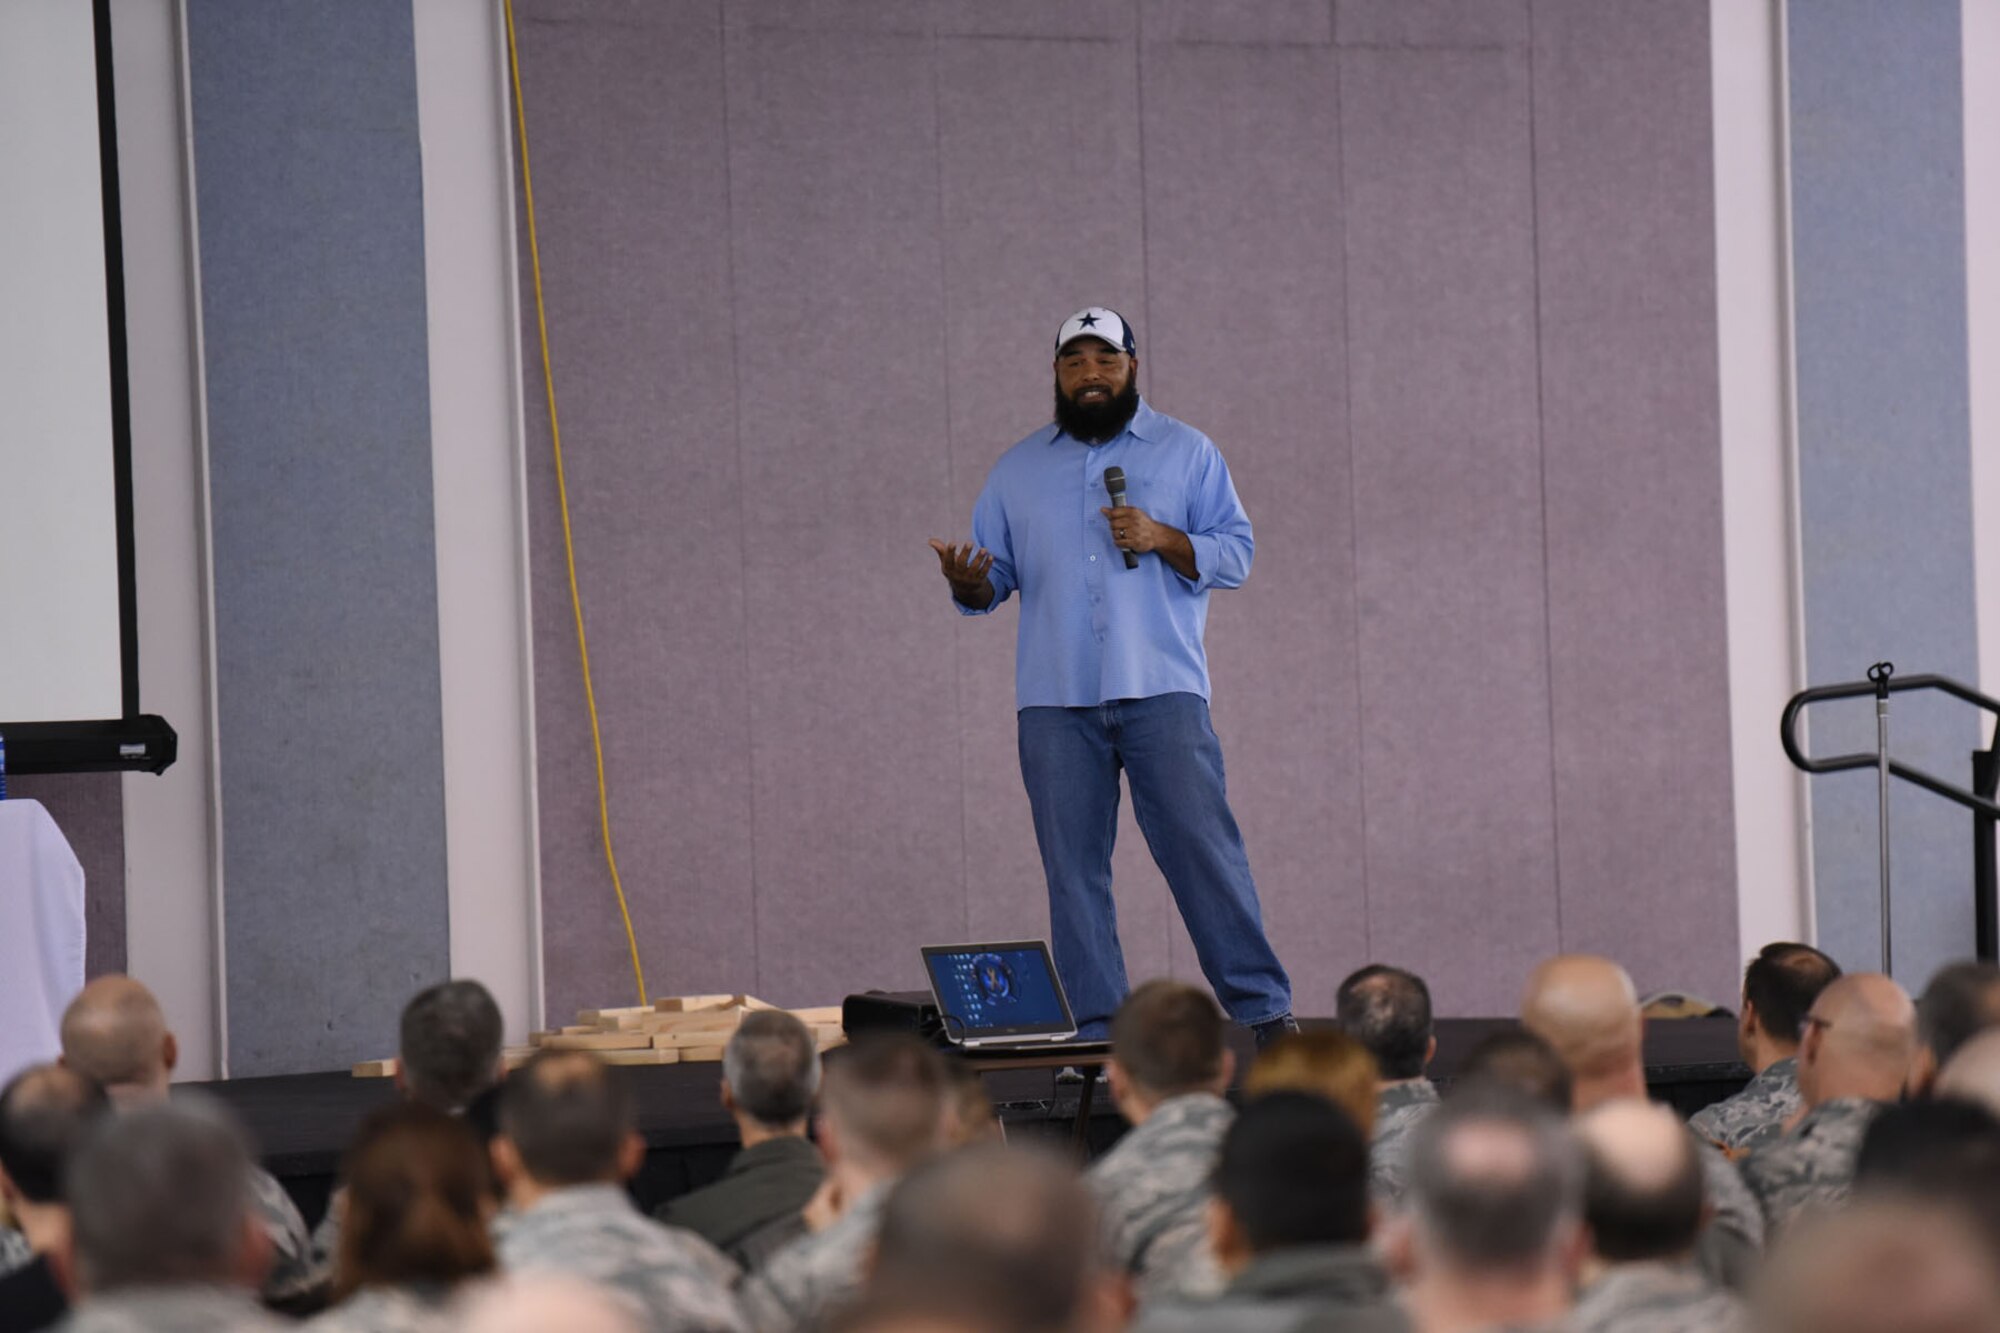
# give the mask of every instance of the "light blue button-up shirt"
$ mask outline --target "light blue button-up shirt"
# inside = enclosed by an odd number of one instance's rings
[[[1111,441],[1090,447],[1048,425],[1014,445],[996,463],[974,510],[972,540],[992,554],[993,602],[982,612],[955,602],[963,614],[986,614],[1019,591],[1021,607],[1016,666],[1017,706],[1086,707],[1111,700],[1183,692],[1209,697],[1210,685],[1203,640],[1210,588],[1237,588],[1249,573],[1254,547],[1252,529],[1220,452],[1204,434],[1142,403],[1126,430]],[[1198,578],[1186,580],[1154,552],[1140,555],[1138,569],[1127,570],[1100,509],[1110,505],[1102,474],[1113,465],[1125,471],[1128,504],[1188,534],[1195,554]]]

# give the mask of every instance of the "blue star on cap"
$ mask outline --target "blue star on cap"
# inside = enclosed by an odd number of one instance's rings
[[[1097,321],[1097,316],[1092,313],[1085,313],[1079,321],[1080,326],[1084,328],[1093,328]]]

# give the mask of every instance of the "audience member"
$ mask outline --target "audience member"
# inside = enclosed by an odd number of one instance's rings
[[[64,1161],[108,1103],[101,1088],[78,1072],[55,1065],[38,1065],[19,1072],[0,1093],[0,1191],[30,1250],[27,1261],[0,1277],[0,1333],[26,1333],[55,1324],[68,1309],[68,1300],[58,1281],[55,1264],[70,1243],[71,1221],[64,1191]]]
[[[1886,1107],[1871,1121],[1856,1159],[1854,1195],[1889,1196],[1929,1205],[1955,1206],[1976,1225],[2000,1260],[2000,1115],[1981,1104],[1947,1097]]]
[[[970,1060],[949,1055],[944,1062],[947,1085],[947,1110],[945,1126],[945,1146],[955,1148],[981,1143],[1006,1141],[1005,1128],[986,1089],[983,1072]]]
[[[254,1295],[271,1262],[271,1239],[253,1199],[250,1160],[241,1132],[217,1103],[187,1095],[169,1102],[138,1102],[122,1114],[98,1117],[68,1161],[66,1189],[71,1209],[71,1239],[63,1262],[79,1305],[64,1327],[67,1333],[263,1333],[287,1327],[259,1307]]]
[[[1050,1154],[985,1141],[932,1159],[911,1170],[886,1196],[864,1301],[878,1314],[947,1322],[989,1323],[1010,1333],[1065,1333],[1072,1330],[1108,1330],[1122,1326],[1121,1288],[1104,1265],[1094,1204],[1072,1167]]]
[[[829,1165],[828,1178],[805,1214],[810,1233],[779,1250],[741,1288],[744,1309],[757,1333],[782,1333],[819,1324],[860,1292],[867,1255],[875,1240],[886,1194],[898,1179],[941,1148],[946,1114],[946,1078],[941,1055],[912,1036],[865,1035],[828,1060],[819,1116],[819,1137]]]
[[[1782,942],[1766,945],[1746,967],[1738,1027],[1738,1051],[1755,1076],[1743,1090],[1700,1111],[1690,1122],[1697,1133],[1737,1157],[1782,1136],[1784,1126],[1801,1108],[1797,1082],[1797,1056],[1802,1026],[1813,1002],[1824,988],[1841,975],[1841,969],[1830,957],[1809,945]]]
[[[1782,1138],[1753,1152],[1743,1163],[1743,1176],[1762,1203],[1772,1227],[1784,1225],[1804,1208],[1831,1204],[1845,1198],[1851,1186],[1859,1147],[1869,1122],[1884,1103],[1897,1099],[1908,1074],[1916,1042],[1914,1005],[1901,987],[1886,975],[1866,973],[1846,975],[1830,984],[1815,1001],[1807,1018],[1799,1055],[1798,1080],[1804,1112]]]
[[[477,1134],[483,1150],[496,1131],[499,1087],[506,1072],[502,1053],[503,1019],[497,1003],[484,985],[473,979],[456,979],[428,987],[407,1001],[400,1018],[395,1084],[405,1098],[463,1118]],[[337,1189],[311,1239],[311,1267],[316,1281],[328,1280],[338,1250],[345,1206],[345,1189]]]
[[[437,1333],[456,1327],[447,1305],[458,1283],[493,1272],[496,1263],[488,1230],[492,1191],[487,1151],[478,1134],[461,1120],[425,1103],[408,1102],[378,1111],[366,1121],[345,1159],[346,1200],[333,1280],[334,1309],[311,1321],[315,1333]]]
[[[1359,1041],[1341,1031],[1323,1029],[1283,1035],[1258,1052],[1243,1080],[1242,1094],[1249,1101],[1280,1091],[1307,1092],[1326,1099],[1343,1111],[1366,1138],[1372,1133],[1377,1112],[1378,1077],[1375,1059]]]
[[[503,1058],[503,1018],[497,1002],[484,985],[473,979],[455,979],[423,989],[406,1003],[400,1018],[396,1085],[408,1099],[444,1112],[464,1115],[484,1140],[491,1137],[497,1125],[498,1088],[506,1073]]]
[[[1483,1095],[1495,1089],[1523,1097],[1561,1116],[1569,1115],[1574,1094],[1569,1072],[1558,1053],[1545,1040],[1522,1027],[1494,1031],[1478,1041],[1460,1064],[1452,1088],[1452,1096]]]
[[[1228,1284],[1214,1301],[1150,1308],[1136,1327],[1142,1333],[1237,1333],[1340,1329],[1357,1333],[1407,1329],[1409,1320],[1390,1294],[1387,1275],[1368,1247],[1371,1211],[1366,1136],[1341,1109],[1310,1093],[1280,1090],[1250,1102],[1225,1136],[1214,1174],[1214,1197],[1207,1212],[1211,1246]]]
[[[1975,1102],[2000,1116],[2000,1028],[1979,1033],[1958,1047],[1932,1085],[1935,1095]]]
[[[637,1171],[645,1151],[626,1086],[595,1055],[580,1051],[543,1051],[506,1082],[500,1105],[500,1133],[492,1145],[493,1163],[505,1191],[507,1207],[492,1229],[500,1264],[511,1273],[553,1271],[600,1282],[635,1298],[651,1333],[733,1333],[745,1325],[728,1288],[737,1270],[726,1257],[692,1232],[662,1226],[638,1213],[622,1184]]]
[[[114,973],[91,980],[67,1007],[61,1022],[62,1063],[100,1084],[115,1104],[125,1108],[155,1105],[168,1098],[172,1072],[178,1061],[178,1044],[153,993],[136,979]],[[250,1169],[250,1187],[254,1206],[268,1237],[273,1257],[262,1289],[266,1298],[279,1304],[298,1300],[317,1280],[309,1233],[295,1204],[274,1176],[253,1163]]]
[[[1424,980],[1410,971],[1377,963],[1360,969],[1341,982],[1336,999],[1336,1015],[1342,1029],[1361,1043],[1375,1059],[1381,1082],[1372,1128],[1371,1181],[1375,1196],[1392,1204],[1401,1197],[1406,1183],[1409,1134],[1438,1106],[1438,1091],[1426,1074],[1436,1052],[1431,996]]]
[[[1410,1276],[1404,1303],[1420,1333],[1444,1333],[1553,1322],[1566,1313],[1584,1252],[1581,1216],[1583,1170],[1578,1150],[1563,1122],[1533,1104],[1497,1096],[1452,1098],[1419,1127],[1412,1142],[1407,1214],[1395,1224],[1399,1235],[1390,1247],[1393,1265]]]
[[[749,1013],[724,1048],[720,1097],[735,1123],[742,1147],[719,1181],[665,1203],[656,1213],[660,1220],[699,1233],[746,1269],[766,1257],[747,1242],[775,1224],[798,1224],[802,1211],[823,1183],[827,1171],[819,1152],[807,1137],[807,1125],[821,1078],[821,1063],[811,1031],[795,1016],[777,1010]]]
[[[1967,1225],[1950,1213],[1904,1201],[1860,1201],[1843,1210],[1807,1219],[1783,1236],[1763,1274],[1753,1306],[1753,1323],[1760,1333],[1996,1333],[2000,1328],[2000,1295],[1995,1266]]]
[[[1919,1048],[1913,1062],[1910,1087],[1914,1093],[1927,1093],[1938,1074],[1964,1044],[1981,1031],[2000,1024],[2000,964],[1968,960],[1945,965],[1932,978],[1917,1001]]]
[[[496,1279],[470,1285],[458,1305],[459,1333],[620,1333],[644,1333],[644,1324],[636,1303],[623,1294],[576,1278],[554,1273],[504,1275]]]
[[[1635,989],[1625,970],[1609,960],[1587,955],[1562,955],[1542,963],[1531,976],[1522,1001],[1522,1023],[1550,1044],[1571,1073],[1573,1112],[1581,1114],[1613,1100],[1646,1097],[1643,1055],[1643,1023]],[[1699,1153],[1711,1215],[1698,1247],[1697,1260],[1707,1275],[1732,1288],[1742,1289],[1764,1240],[1765,1225],[1762,1211],[1737,1170],[1720,1150],[1703,1141]]]
[[[1744,1328],[1745,1312],[1737,1297],[1713,1283],[1692,1261],[1707,1211],[1698,1144],[1670,1109],[1634,1099],[1607,1102],[1579,1119],[1576,1131],[1586,1157],[1584,1216],[1592,1247],[1584,1284],[1566,1327],[1573,1333],[1707,1333]]]
[[[1235,1112],[1224,1098],[1234,1073],[1234,1056],[1225,1043],[1227,1019],[1208,992],[1163,978],[1133,989],[1112,1020],[1109,1083],[1114,1100],[1132,1129],[1085,1174],[1098,1203],[1113,1259],[1145,1299],[1209,1295],[1220,1289],[1221,1277],[1207,1250],[1204,1216],[1216,1154]]]

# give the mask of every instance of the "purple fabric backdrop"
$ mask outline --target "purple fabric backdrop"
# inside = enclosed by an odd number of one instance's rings
[[[125,971],[127,958],[122,776],[114,773],[10,777],[8,797],[40,800],[69,842],[85,872],[86,976]]]
[[[578,559],[607,748],[615,838],[654,991],[752,990],[778,1002],[830,1003],[854,988],[917,985],[920,943],[1043,933],[1047,909],[1014,751],[1011,612],[969,623],[952,614],[924,537],[960,534],[991,460],[1047,415],[1050,330],[1081,303],[1117,305],[1137,323],[1148,398],[1219,440],[1259,531],[1253,578],[1212,605],[1215,715],[1269,920],[1306,1012],[1327,1012],[1340,975],[1373,957],[1425,970],[1446,1013],[1506,1012],[1528,965],[1556,947],[1603,949],[1628,961],[1641,983],[1730,993],[1737,959],[1723,635],[1706,0],[977,3],[636,5],[628,0],[528,0],[521,8],[523,71]],[[547,972],[551,1011],[620,1001],[631,989],[602,851],[530,309],[531,495]],[[1194,975],[1192,952],[1128,814],[1114,867],[1130,971]]]

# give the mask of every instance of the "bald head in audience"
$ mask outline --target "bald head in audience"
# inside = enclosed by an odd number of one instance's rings
[[[177,1042],[154,995],[144,984],[128,976],[115,974],[98,977],[87,984],[66,1009],[61,1022],[62,1063],[98,1083],[116,1103],[149,1102],[165,1096],[178,1058]]]
[[[597,1056],[587,1051],[543,1050],[503,1085],[498,1135],[491,1148],[494,1167],[513,1207],[528,1208],[549,1192],[574,1186],[623,1182],[637,1172],[644,1159],[645,1145],[636,1128],[635,1110],[629,1090]]]
[[[1584,1252],[1581,1225],[1582,1163],[1574,1140],[1563,1121],[1529,1101],[1497,1094],[1452,1099],[1414,1131],[1408,1217],[1390,1243],[1392,1265],[1411,1276],[1407,1303],[1418,1330],[1428,1333],[1554,1321],[1566,1310]]]
[[[1900,1201],[1864,1201],[1848,1209],[1808,1220],[1788,1235],[1765,1270],[1756,1295],[1754,1326],[1764,1333],[1991,1333],[2000,1327],[2000,1291],[1993,1266],[1969,1225],[1948,1211]]]
[[[1800,1048],[1798,1080],[1802,1101],[1808,1109],[1845,1097],[1893,1102],[1901,1095],[1916,1046],[1916,1009],[1908,994],[1892,979],[1876,972],[1846,975],[1831,983],[1816,999],[1807,1018]]]
[[[1573,1107],[1578,1113],[1619,1097],[1644,1097],[1643,1024],[1635,987],[1624,969],[1607,958],[1581,954],[1556,956],[1539,965],[1531,975],[1521,1002],[1521,1022],[1554,1049],[1571,1073]]]
[[[1604,1104],[1578,1119],[1576,1130],[1588,1162],[1584,1213],[1597,1259],[1608,1264],[1682,1259],[1694,1251],[1704,1219],[1703,1175],[1695,1144],[1679,1117],[1668,1108],[1638,1099],[1624,1099]]]

